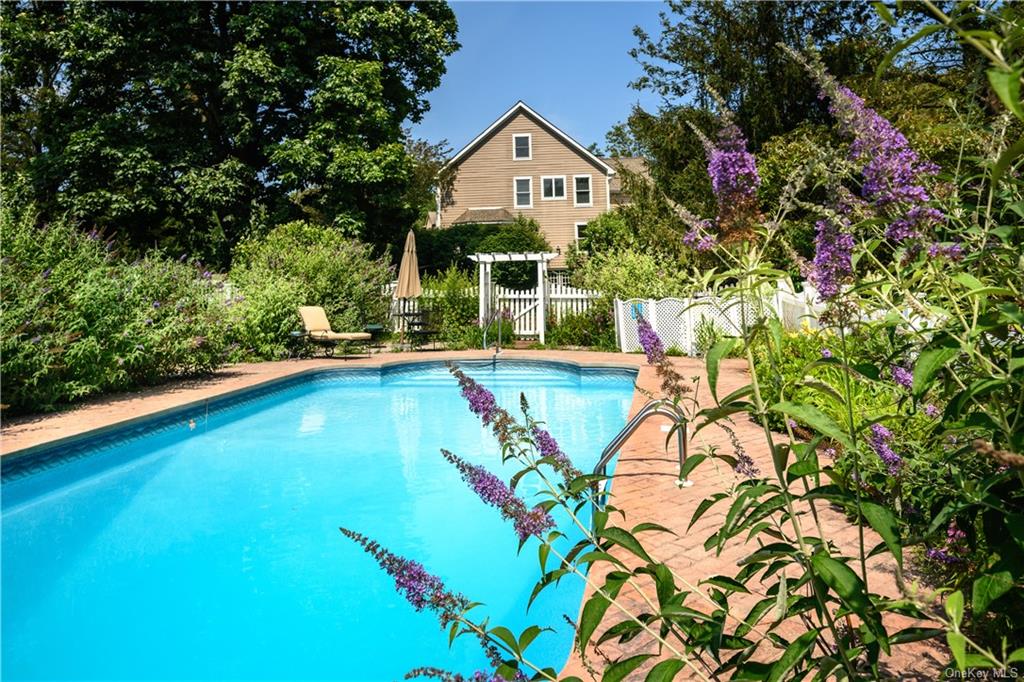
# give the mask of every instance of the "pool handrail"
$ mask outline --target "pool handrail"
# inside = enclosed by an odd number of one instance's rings
[[[491,325],[502,313],[501,309],[496,307],[489,317],[483,328],[483,350],[488,349],[487,340],[488,332]],[[502,325],[499,322],[498,327],[498,339],[495,354],[495,360],[498,353],[500,354]]]
[[[656,415],[666,417],[672,420],[677,437],[680,471],[681,473],[688,454],[687,441],[687,421],[685,415],[679,406],[667,399],[654,399],[645,404],[637,413],[609,443],[604,449],[598,462],[593,471],[595,475],[606,475],[608,465],[612,459],[641,425],[649,418]],[[681,487],[689,487],[694,483],[687,479],[681,478],[676,484]],[[606,481],[600,499],[602,505],[607,495],[607,489]]]

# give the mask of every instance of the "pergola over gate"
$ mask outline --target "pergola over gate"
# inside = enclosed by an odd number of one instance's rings
[[[545,342],[546,303],[547,299],[546,283],[548,263],[559,255],[558,253],[477,253],[467,257],[479,265],[479,316],[481,325],[487,325],[492,319],[494,301],[492,277],[492,267],[494,263],[505,262],[535,262],[537,266],[537,276],[536,299],[520,316],[535,312],[540,344]]]

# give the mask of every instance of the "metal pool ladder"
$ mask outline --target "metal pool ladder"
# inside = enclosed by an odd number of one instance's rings
[[[605,448],[592,473],[600,475],[606,475],[607,467],[610,461],[640,426],[650,417],[658,415],[671,419],[676,427],[680,470],[684,466],[687,455],[687,422],[681,409],[671,401],[664,399],[657,399],[647,402]],[[693,485],[693,481],[681,478],[677,482],[678,487],[689,487]],[[602,503],[606,494],[602,493]]]

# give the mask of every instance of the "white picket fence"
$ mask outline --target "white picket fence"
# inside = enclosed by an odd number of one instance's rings
[[[521,290],[494,286],[496,309],[503,311],[505,317],[512,320],[515,333],[517,337],[529,337],[538,336],[536,309],[537,288]],[[600,296],[600,292],[572,287],[557,281],[549,281],[546,287],[548,320],[561,321],[567,314],[578,314],[588,310],[594,300]],[[429,308],[431,299],[438,294],[435,290],[424,289],[421,297],[408,300],[391,299],[391,319],[393,330],[402,331],[408,316],[420,312],[421,306]],[[464,290],[465,295],[476,300],[478,296],[478,287],[471,287]],[[386,295],[392,295],[397,283],[393,283],[385,289]]]
[[[817,317],[824,307],[816,303],[817,293],[808,287],[804,292],[795,293],[786,282],[780,282],[777,288],[742,302],[738,300],[725,300],[712,296],[700,296],[692,298],[632,299],[615,301],[615,320],[620,349],[624,352],[634,352],[640,350],[638,323],[641,317],[647,320],[661,339],[666,348],[675,348],[688,355],[698,355],[698,336],[701,324],[713,326],[719,335],[737,336],[746,325],[769,312],[775,314],[786,329],[797,330],[805,326],[818,328]]]

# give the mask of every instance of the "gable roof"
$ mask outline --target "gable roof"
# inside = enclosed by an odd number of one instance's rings
[[[508,121],[517,114],[522,113],[535,120],[539,124],[595,165],[602,169],[609,175],[615,175],[615,169],[537,113],[520,100],[459,151],[447,162],[446,167],[457,163]]]

